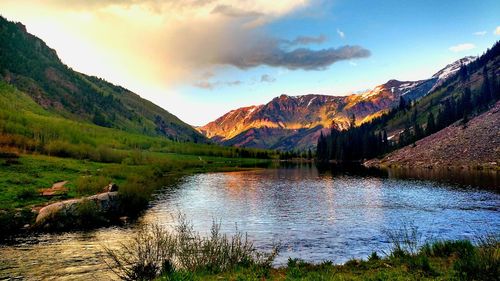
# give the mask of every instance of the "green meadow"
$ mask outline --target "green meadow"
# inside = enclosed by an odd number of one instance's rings
[[[162,137],[145,135],[99,126],[83,121],[70,120],[40,106],[24,93],[5,83],[0,81],[0,161],[0,222],[13,227],[6,227],[13,230],[20,226],[33,221],[32,208],[40,207],[61,200],[86,196],[102,192],[104,187],[112,182],[119,186],[122,197],[133,199],[129,204],[131,216],[146,207],[154,191],[186,174],[215,171],[227,171],[267,166],[274,159],[278,158],[276,152],[262,150],[225,147],[207,143],[179,142]],[[67,191],[53,196],[41,196],[40,191],[59,181],[69,181],[66,185]]]

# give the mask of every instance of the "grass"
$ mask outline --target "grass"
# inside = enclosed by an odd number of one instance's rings
[[[76,119],[68,119],[56,112],[45,109],[34,101],[25,93],[9,84],[0,81],[0,210],[1,222],[15,225],[19,224],[13,216],[24,210],[30,210],[33,206],[46,204],[55,201],[99,193],[111,181],[123,187],[121,196],[137,210],[146,206],[152,192],[166,181],[186,174],[213,171],[226,171],[264,165],[271,159],[278,159],[277,152],[255,149],[246,149],[188,142],[180,142],[148,134],[98,126]],[[69,192],[48,198],[38,195],[41,188],[50,188],[53,183],[63,180],[68,181]]]
[[[123,215],[134,217],[140,214],[147,206],[152,197],[152,193],[157,189],[170,184],[185,175],[204,172],[233,171],[270,165],[270,160],[245,158],[228,158],[178,154],[172,153],[150,152],[145,151],[136,156],[128,162],[116,163],[105,163],[86,160],[56,157],[44,155],[24,154],[12,161],[8,159],[0,158],[0,224],[5,228],[0,234],[0,238],[5,238],[17,232],[27,224],[32,225],[36,216],[30,211],[37,206],[43,206],[56,201],[86,196],[102,192],[103,188],[111,182],[116,183],[119,187],[119,193],[123,208]],[[40,188],[50,188],[52,184],[60,181],[68,181],[66,186],[69,192],[50,197],[40,196]]]
[[[279,247],[275,247],[269,252],[258,252],[244,234],[237,231],[235,235],[230,236],[220,233],[220,224],[214,221],[210,235],[203,237],[193,230],[192,225],[181,216],[178,225],[172,230],[167,230],[157,225],[146,225],[130,240],[119,247],[111,249],[105,248],[108,255],[105,260],[109,267],[123,280],[299,280],[464,280],[499,280],[500,272],[500,242],[497,236],[486,236],[473,243],[467,240],[447,241],[436,241],[420,244],[414,227],[406,227],[390,232],[388,238],[391,243],[391,250],[382,256],[374,252],[366,259],[352,259],[341,265],[336,265],[329,261],[314,264],[298,259],[289,259],[287,265],[273,269],[272,264],[279,251]]]
[[[204,157],[200,160],[199,156],[190,155],[162,154],[155,153],[154,158],[150,158],[149,163],[143,163],[139,165],[134,165],[111,163],[102,163],[85,160],[81,160],[40,155],[21,155],[17,164],[4,164],[0,158],[0,209],[10,209],[31,206],[61,199],[60,197],[46,198],[39,196],[38,190],[42,188],[50,188],[54,182],[66,180],[70,182],[66,185],[70,190],[64,198],[69,198],[98,193],[110,182],[115,182],[121,187],[128,179],[150,177],[160,178],[164,176],[177,177],[191,173],[225,171],[256,167],[269,164],[269,161],[256,159],[236,159],[216,157]]]
[[[271,269],[272,263],[278,252],[278,246],[274,247],[270,253],[257,251],[252,242],[248,240],[246,235],[237,231],[234,235],[229,236],[220,232],[221,223],[214,221],[208,238],[193,230],[192,224],[188,222],[184,215],[179,215],[177,224],[173,230],[168,230],[158,224],[145,225],[138,231],[132,239],[121,244],[121,247],[112,249],[104,246],[107,257],[104,261],[115,274],[122,280],[152,280],[162,275],[161,280],[174,280],[188,278],[193,273],[216,274],[234,270],[240,268],[256,268],[264,274]]]

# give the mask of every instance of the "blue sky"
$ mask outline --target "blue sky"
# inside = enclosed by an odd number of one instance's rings
[[[186,87],[181,90],[188,96],[208,104],[229,102],[239,106],[264,103],[281,94],[297,95],[314,93],[320,94],[343,95],[350,92],[371,88],[390,79],[407,80],[425,79],[429,77],[447,64],[467,55],[479,55],[500,38],[494,31],[500,23],[500,1],[348,1],[344,0],[329,4],[323,12],[317,16],[298,13],[275,23],[267,27],[270,33],[280,37],[291,39],[301,35],[326,35],[329,41],[313,47],[320,48],[345,45],[360,45],[370,50],[372,55],[368,58],[337,62],[324,71],[287,70],[279,68],[261,67],[250,70],[240,70],[233,68],[221,74],[219,79],[230,81],[239,80],[244,81],[243,85],[222,87],[216,89],[208,90]],[[454,53],[448,48],[465,43],[475,44],[475,48]],[[272,83],[251,83],[265,73],[277,79]],[[339,37],[338,30],[344,33],[344,38]],[[485,31],[483,36],[474,33]]]
[[[12,20],[19,20],[26,24],[29,31],[40,37],[57,50],[65,63],[80,71],[102,77],[114,83],[122,85],[153,101],[192,125],[202,125],[237,107],[264,103],[281,94],[295,95],[314,94],[342,95],[376,86],[390,79],[407,80],[426,79],[450,62],[465,56],[480,54],[500,39],[500,1],[487,0],[475,1],[374,1],[344,0],[332,1],[310,0],[288,0],[270,4],[265,1],[242,1],[216,0],[206,7],[186,1],[186,5],[167,1],[163,4],[148,0],[140,4],[134,1],[122,6],[113,1],[91,1],[75,0],[70,6],[59,0],[34,1],[29,10],[17,1],[5,0],[0,5],[3,15]],[[353,59],[346,57],[319,67],[301,64],[300,58],[295,57],[292,67],[288,59],[275,60],[273,56],[285,55],[302,47],[316,57],[323,50],[334,57],[338,52],[334,50],[346,45],[357,46],[371,55],[353,55]],[[315,39],[306,44],[275,43],[284,40],[293,41],[300,36]]]

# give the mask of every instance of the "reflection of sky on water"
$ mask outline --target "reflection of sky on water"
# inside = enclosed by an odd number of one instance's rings
[[[355,175],[320,173],[314,168],[292,168],[288,169],[273,169],[238,172],[203,174],[189,176],[159,194],[151,209],[140,219],[140,223],[159,220],[162,225],[173,226],[173,220],[179,212],[184,213],[193,223],[196,230],[207,234],[214,219],[221,219],[223,232],[234,232],[236,224],[240,231],[246,232],[260,250],[268,250],[273,242],[282,241],[283,249],[278,259],[279,263],[285,262],[288,257],[298,257],[310,261],[332,260],[337,263],[344,262],[350,258],[365,258],[373,251],[387,248],[385,230],[396,228],[405,222],[410,222],[417,226],[426,239],[447,239],[472,238],[485,233],[500,233],[500,194],[487,191],[458,188],[449,185],[425,181],[416,181]],[[133,225],[126,229],[115,227],[86,232],[76,232],[59,235],[41,235],[35,238],[21,239],[17,245],[0,247],[0,279],[6,277],[27,276],[31,279],[83,280],[103,278],[106,274],[102,258],[102,245],[115,246],[135,230]]]

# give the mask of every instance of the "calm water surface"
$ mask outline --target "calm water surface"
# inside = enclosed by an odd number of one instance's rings
[[[20,238],[12,245],[0,246],[0,278],[76,280],[109,279],[109,273],[103,263],[102,245],[113,246],[131,236],[138,224],[154,221],[169,226],[173,224],[173,218],[181,211],[192,221],[196,230],[206,233],[214,219],[221,219],[223,231],[231,233],[236,228],[247,233],[259,249],[269,250],[273,242],[281,242],[283,249],[276,263],[284,263],[288,257],[296,257],[315,262],[330,260],[340,264],[351,258],[366,258],[371,252],[387,249],[388,244],[385,231],[396,228],[407,221],[418,227],[425,239],[471,239],[487,233],[500,233],[500,196],[497,192],[473,188],[461,188],[451,184],[363,175],[321,173],[314,167],[303,168],[273,169],[238,172],[203,174],[186,177],[174,186],[167,187],[159,194],[153,205],[137,223],[125,228],[113,227],[87,232],[73,232],[60,235],[43,235],[27,238]],[[490,187],[497,188],[495,178]]]

